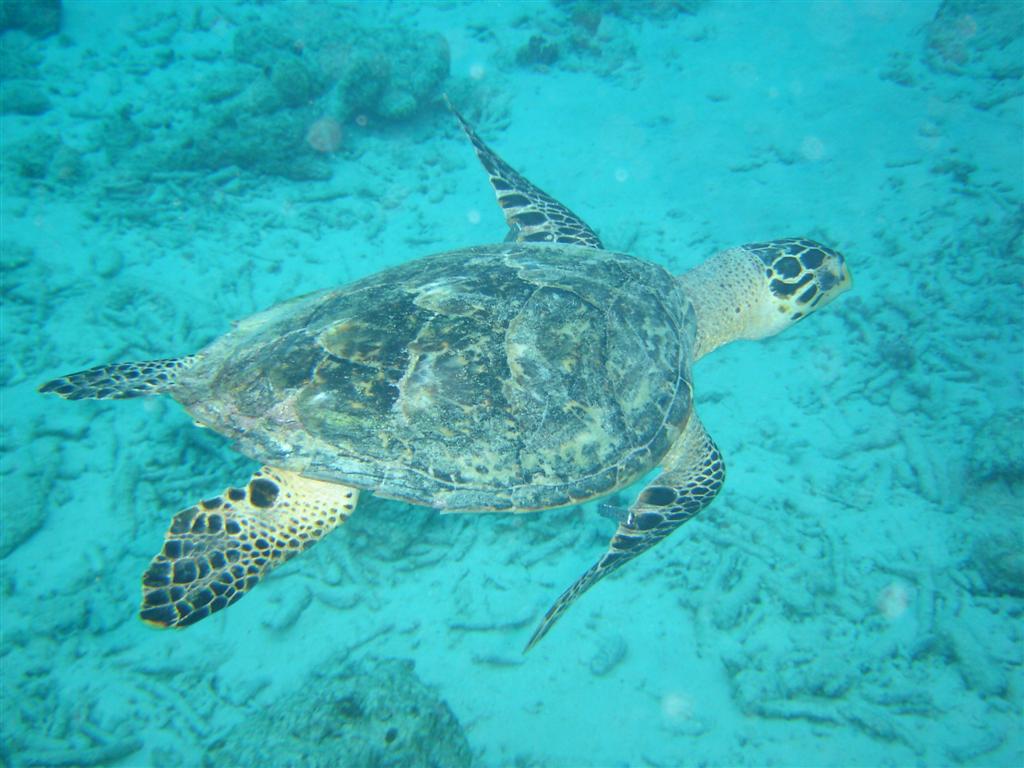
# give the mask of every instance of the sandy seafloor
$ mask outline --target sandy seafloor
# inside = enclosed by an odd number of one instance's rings
[[[477,766],[1019,766],[1024,761],[1022,651],[1024,436],[1022,409],[1022,10],[1014,3],[734,3],[578,6],[544,3],[306,5],[65,3],[60,36],[4,32],[4,85],[2,235],[2,611],[0,759],[4,765],[354,765],[338,745],[367,724],[338,713],[337,733],[287,731],[286,723],[341,665],[388,658],[412,660],[418,678],[452,709]],[[473,153],[438,98],[446,89],[507,161],[589,221],[607,244],[683,272],[725,246],[804,234],[842,250],[854,274],[855,290],[774,340],[732,344],[696,366],[696,406],[730,467],[726,488],[710,510],[584,596],[530,655],[520,653],[543,609],[603,552],[614,525],[591,506],[520,516],[443,516],[394,502],[366,501],[346,526],[271,576],[241,603],[182,632],[152,630],[136,619],[139,579],[175,511],[246,480],[254,465],[165,399],[67,403],[34,392],[45,379],[102,362],[172,356],[200,349],[237,319],[293,295],[338,284],[428,253],[502,239],[506,228]],[[239,31],[258,23],[277,31],[302,63],[369,46],[387,69],[388,34],[447,41],[451,69],[389,118],[336,106],[323,88],[267,108],[275,62],[236,72]],[[303,141],[312,116],[340,115],[341,145],[320,155]],[[279,134],[246,121],[257,108],[292,119]],[[406,765],[419,743],[399,733]],[[239,750],[239,733],[260,757]]]

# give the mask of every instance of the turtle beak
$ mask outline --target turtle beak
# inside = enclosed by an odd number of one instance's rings
[[[821,293],[821,299],[816,304],[815,309],[827,304],[853,287],[853,279],[844,257],[838,251],[830,251],[831,258],[825,261],[816,271],[818,286]]]

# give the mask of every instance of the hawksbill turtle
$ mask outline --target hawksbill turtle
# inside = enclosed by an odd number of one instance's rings
[[[712,502],[726,476],[723,458],[694,411],[691,365],[728,341],[773,336],[827,303],[852,285],[843,255],[803,236],[760,242],[724,250],[680,277],[634,256],[607,250],[591,226],[502,161],[452,109],[486,171],[511,231],[505,241],[418,258],[347,285],[292,299],[250,317],[194,355],[105,365],[54,379],[38,389],[68,399],[119,399],[168,393],[199,423],[229,437],[242,454],[262,464],[244,487],[232,487],[174,515],[160,550],[142,577],[141,619],[155,626],[188,626],[240,600],[273,568],[313,545],[352,514],[362,491],[450,512],[527,512],[573,505],[613,493],[660,469],[627,509],[616,510],[618,524],[607,550],[548,610],[525,648],[534,646],[577,598],[597,582],[662,540]]]

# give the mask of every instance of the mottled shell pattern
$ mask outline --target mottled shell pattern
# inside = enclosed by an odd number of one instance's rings
[[[685,426],[692,406],[690,368],[695,328],[694,309],[674,278],[661,267],[626,255],[569,245],[506,243],[460,250],[409,262],[340,288],[300,297],[249,318],[201,352],[196,363],[176,384],[172,393],[198,421],[236,440],[240,451],[261,462],[448,511],[524,511],[565,505],[606,494],[633,482],[657,465]]]

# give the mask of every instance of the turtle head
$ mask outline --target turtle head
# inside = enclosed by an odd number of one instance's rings
[[[762,338],[776,334],[830,302],[839,295],[852,287],[852,278],[841,253],[807,238],[788,238],[741,246],[761,269],[766,292],[759,312],[752,314],[746,338]]]
[[[737,339],[759,339],[774,335],[832,301],[837,296],[852,287],[852,280],[843,256],[834,250],[807,238],[789,238],[744,245],[724,251],[679,278],[695,309],[697,325],[694,359],[698,359],[721,345]]]

